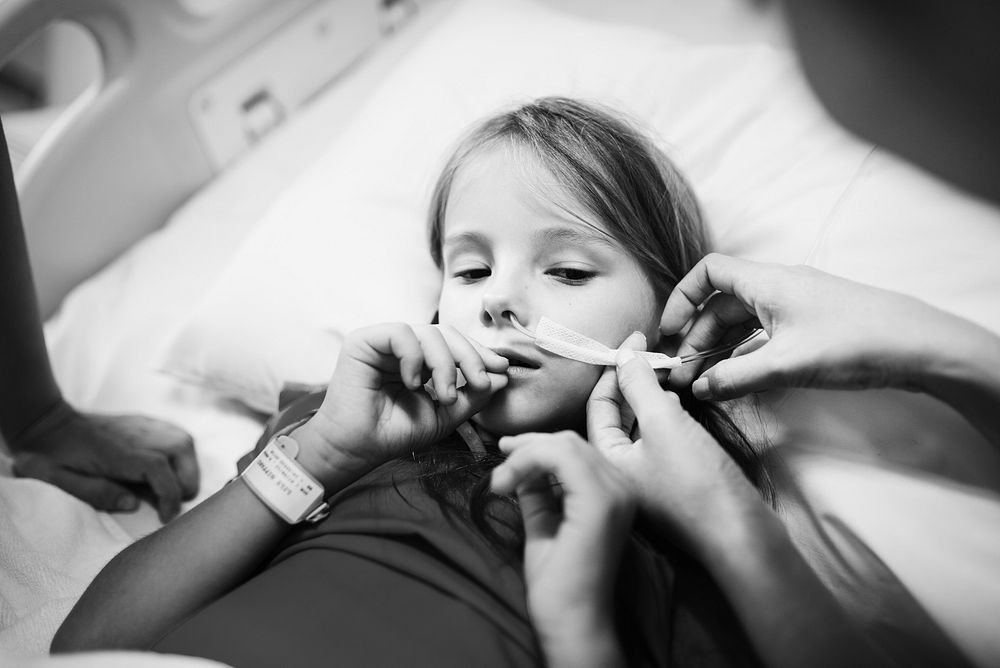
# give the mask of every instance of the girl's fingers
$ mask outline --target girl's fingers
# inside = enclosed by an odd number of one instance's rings
[[[352,335],[358,343],[355,347],[363,350],[366,346],[374,355],[374,359],[365,359],[366,355],[359,360],[365,362],[385,372],[397,369],[404,385],[411,390],[418,390],[423,386],[422,375],[424,364],[424,351],[411,326],[401,323],[385,325],[379,325],[363,329]]]
[[[495,376],[505,375],[509,365],[506,359],[482,345],[470,340],[450,326],[412,326],[401,322],[360,329],[355,347],[363,351],[360,360],[380,370],[384,377],[394,377],[397,371],[403,384],[412,391],[422,390],[427,382],[433,398],[442,406],[452,406],[459,398],[459,368],[470,390],[465,393],[466,401],[478,402],[479,395],[490,396],[499,389],[498,384],[507,382],[498,380]],[[363,353],[366,347],[373,355]]]
[[[457,384],[456,361],[451,348],[438,327],[427,326],[414,329],[415,333],[423,348],[424,362],[431,375],[431,381],[438,401],[443,404],[450,405],[457,399]]]
[[[487,373],[486,378],[489,383],[487,387],[480,389],[468,384],[458,389],[456,393],[456,400],[450,404],[439,402],[440,407],[445,411],[451,421],[456,425],[466,420],[484,408],[492,396],[507,385],[509,379],[505,374]]]
[[[493,353],[484,347],[475,344],[452,327],[448,326],[439,326],[438,329],[449,346],[455,361],[458,365],[466,382],[476,390],[484,390],[489,388],[491,384],[488,375],[488,370],[485,358],[486,352]]]
[[[506,373],[509,367],[509,360],[487,347],[472,339],[466,339],[478,352],[487,370],[492,373]]]

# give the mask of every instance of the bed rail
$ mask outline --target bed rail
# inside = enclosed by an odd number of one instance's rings
[[[218,0],[210,10],[194,11],[181,0],[0,0],[0,64],[42,29],[59,20],[77,23],[93,35],[101,53],[103,78],[70,106],[39,143],[23,167],[20,182],[21,203],[42,312],[47,318],[74,285],[97,271],[133,243],[160,226],[182,202],[307,97],[378,39],[381,0]],[[288,31],[304,31],[302,20],[316,21],[315,32],[334,46],[337,58],[315,57],[309,68],[302,68],[301,41],[288,37]],[[242,113],[250,129],[227,127]],[[252,67],[269,70],[255,75]]]

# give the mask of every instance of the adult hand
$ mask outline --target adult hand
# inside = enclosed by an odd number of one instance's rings
[[[529,610],[550,666],[613,665],[621,660],[614,628],[614,586],[624,545],[632,524],[635,503],[624,477],[601,456],[593,446],[572,431],[550,434],[531,433],[501,439],[498,446],[510,456],[492,472],[492,490],[500,495],[516,492],[524,520],[526,542],[524,564]]]
[[[295,431],[296,438],[303,437],[323,451],[304,453],[322,482],[327,485],[357,476],[394,457],[420,449],[441,439],[482,408],[494,393],[506,386],[508,361],[489,349],[469,340],[452,327],[395,323],[372,326],[358,330],[347,337],[342,347],[336,369],[321,407],[305,426]],[[459,388],[458,368],[466,383]]]
[[[190,434],[173,425],[150,417],[100,415],[79,413],[63,401],[12,445],[15,475],[39,479],[55,485],[99,509],[109,511],[132,511],[138,507],[139,497],[150,495],[162,522],[166,522],[178,514],[182,500],[193,498],[199,489],[199,471]]]
[[[933,350],[946,344],[961,321],[916,299],[864,285],[802,266],[792,267],[760,263],[714,254],[703,258],[676,286],[666,305],[661,323],[663,334],[676,334],[690,323],[677,352],[681,356],[709,349],[724,340],[736,338],[758,324],[768,333],[768,339],[752,351],[713,363],[689,363],[670,373],[669,384],[673,389],[691,385],[696,398],[724,400],[775,387],[803,387],[841,389],[888,387],[920,389],[918,376]]]
[[[588,430],[591,440],[628,479],[640,505],[654,523],[671,532],[713,576],[755,646],[762,663],[769,666],[884,665],[798,551],[777,515],[765,505],[736,465],[711,436],[681,406],[676,394],[661,389],[650,365],[631,351],[646,346],[640,333],[628,338],[618,354],[617,368],[605,371],[588,403]],[[643,435],[635,442],[623,428],[623,401],[630,405]]]
[[[642,333],[635,333],[626,340],[618,354],[618,366],[605,371],[591,395],[587,409],[588,434],[592,443],[628,479],[642,509],[657,526],[684,544],[698,556],[711,547],[711,538],[723,533],[748,512],[760,512],[764,507],[758,494],[735,463],[708,432],[683,409],[676,394],[659,386],[655,373],[648,363],[631,352],[635,349],[646,349]],[[633,441],[630,414],[635,416],[642,435]]]

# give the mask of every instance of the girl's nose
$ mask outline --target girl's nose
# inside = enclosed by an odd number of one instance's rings
[[[524,309],[515,303],[515,300],[508,295],[489,294],[483,296],[483,306],[481,314],[481,319],[484,325],[510,325],[510,314],[518,318],[519,322],[526,322],[525,316],[522,312]]]

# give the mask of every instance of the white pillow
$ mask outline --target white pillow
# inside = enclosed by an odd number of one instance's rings
[[[282,381],[325,382],[330,376],[343,335],[359,326],[385,320],[427,321],[434,312],[438,278],[427,251],[424,222],[432,185],[451,146],[473,122],[500,109],[544,95],[570,95],[606,103],[632,116],[653,133],[691,179],[702,200],[720,250],[753,258],[787,262],[802,262],[818,240],[827,218],[871,148],[846,136],[814,103],[789,56],[764,46],[696,47],[678,43],[659,32],[587,21],[516,0],[500,3],[473,0],[460,4],[404,58],[341,137],[281,195],[170,346],[162,367],[176,375],[206,384],[261,411],[273,411]]]

